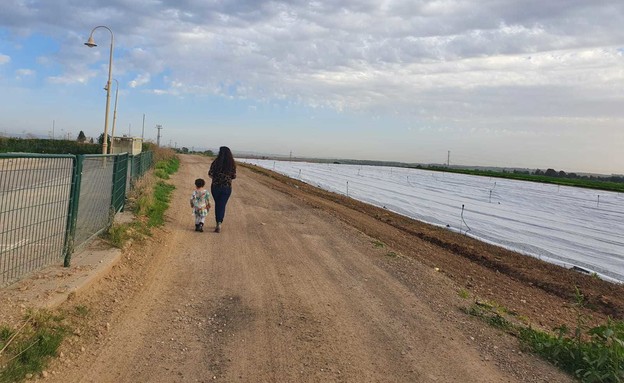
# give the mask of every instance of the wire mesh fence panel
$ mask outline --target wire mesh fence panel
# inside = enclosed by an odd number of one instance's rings
[[[140,172],[141,164],[142,154],[138,154],[140,155],[133,156],[132,169],[132,182],[136,182],[136,181],[140,176]]]
[[[145,152],[144,155],[141,172],[140,174],[141,176],[145,174],[153,165],[153,153],[154,152],[150,151],[149,152]]]
[[[114,161],[113,179],[112,200],[111,202],[114,212],[118,212],[123,209],[126,195],[127,175],[128,161],[129,155],[126,153],[115,156]]]
[[[113,180],[114,162],[115,156],[111,155],[86,155],[82,156],[78,156],[78,161],[82,161],[82,173],[80,183],[80,193],[79,197],[77,221],[74,242],[74,247],[78,247],[87,242],[90,238],[99,233],[108,226],[112,218],[113,212],[111,207],[113,184]]]
[[[145,152],[140,155],[139,159],[139,163],[137,168],[137,172],[136,177],[140,177],[143,175],[150,169],[151,165],[153,152]]]
[[[48,265],[61,262],[63,258],[67,226],[74,161],[74,156],[28,155],[0,154],[0,286],[12,283],[24,275]]]
[[[131,182],[136,182],[136,180],[146,173],[152,166],[153,156],[153,152],[147,151],[131,157],[130,163],[129,167],[131,168]]]
[[[72,252],[108,227],[115,213],[123,208],[131,182],[143,175],[152,165],[152,152],[145,152],[138,156],[120,155],[79,155],[0,154],[0,287],[10,284],[28,273],[64,260],[65,266],[69,266]]]

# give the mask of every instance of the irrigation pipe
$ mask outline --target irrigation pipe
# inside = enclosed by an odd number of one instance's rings
[[[465,221],[463,216],[464,210],[464,204],[462,204],[461,217],[460,230],[460,234],[462,229],[462,224],[465,224],[467,228],[467,229],[464,233],[465,235],[468,231],[472,230],[470,228]]]

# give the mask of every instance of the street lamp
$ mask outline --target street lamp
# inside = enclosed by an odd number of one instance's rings
[[[110,32],[111,36],[109,63],[108,80],[105,89],[107,93],[106,102],[104,129],[103,143],[102,150],[102,154],[107,154],[108,126],[108,121],[110,98],[110,90],[112,75],[113,52],[114,44],[114,36],[112,31],[109,27],[105,26],[96,26],[91,32],[87,42],[84,44],[91,48],[97,46],[94,41],[93,36],[94,31],[99,28],[105,28]]]
[[[113,80],[116,84],[115,101],[113,117],[112,129],[111,138],[110,154],[114,154],[114,139],[116,123],[117,107],[118,95],[118,91],[119,85],[118,80],[114,79]]]

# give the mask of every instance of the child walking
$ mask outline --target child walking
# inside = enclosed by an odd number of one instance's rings
[[[203,228],[205,219],[211,206],[209,199],[210,195],[206,189],[204,188],[205,184],[205,180],[200,178],[195,180],[196,191],[195,189],[190,200],[190,204],[194,211],[195,221],[195,231],[203,232]]]

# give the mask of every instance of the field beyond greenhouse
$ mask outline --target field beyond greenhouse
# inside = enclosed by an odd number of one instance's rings
[[[620,193],[532,182],[407,168],[246,159],[241,161],[269,169],[320,188],[356,199],[420,221],[449,229],[495,245],[585,273],[595,274],[612,281],[624,282],[624,221],[624,196]]]

